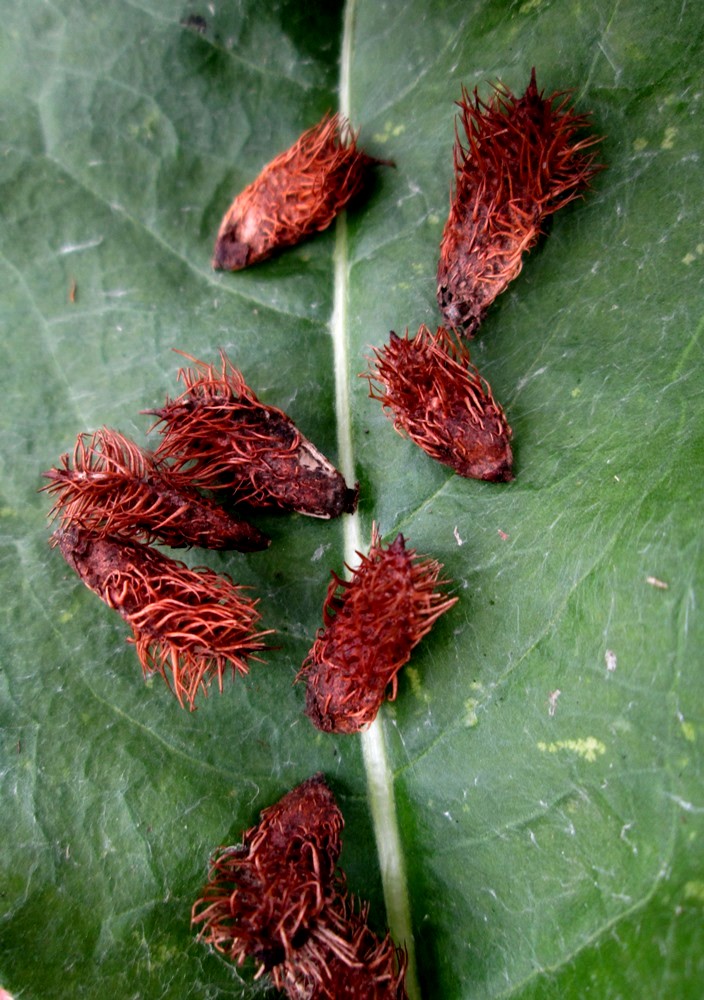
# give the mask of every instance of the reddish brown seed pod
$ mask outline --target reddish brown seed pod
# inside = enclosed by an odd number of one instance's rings
[[[192,909],[192,923],[199,928],[199,937],[240,966],[249,956],[257,963],[257,978],[269,972],[272,984],[296,1000],[335,1000],[339,998],[379,1000],[405,1000],[406,953],[394,945],[388,934],[381,940],[367,926],[368,908],[347,897],[344,874],[336,865],[340,854],[343,817],[322,775],[318,773],[285,795],[278,803],[262,812],[259,823],[245,832],[240,845],[219,849],[211,860],[208,882]]]
[[[63,528],[74,522],[102,537],[117,535],[149,541],[161,541],[173,547],[196,546],[214,549],[260,550],[269,546],[271,540],[254,526],[229,514],[218,504],[202,495],[181,476],[156,463],[153,456],[116,431],[104,428],[92,434],[78,435],[72,456],[65,454],[60,458],[60,466],[43,474],[52,481],[43,489],[57,497],[50,517],[60,516]]]
[[[271,970],[272,983],[294,1000],[406,1000],[405,977],[407,962],[405,950],[396,946],[388,933],[381,940],[368,926],[368,904],[360,905],[341,891],[326,906],[309,938],[295,956],[295,960],[285,962]]]
[[[357,137],[343,116],[336,114],[325,116],[317,125],[304,132],[294,145],[271,161],[253,182],[236,197],[223,219],[216,240],[212,264],[215,269],[238,270],[266,259],[280,249],[297,244],[308,236],[329,226],[335,217],[364,186],[371,166],[380,162],[357,147]]]
[[[592,147],[602,139],[594,137],[577,138],[577,134],[590,124],[590,114],[576,114],[568,107],[571,95],[557,92],[546,98],[538,91],[534,69],[523,97],[517,99],[505,86],[497,85],[492,99],[487,103],[463,89],[459,116],[464,138],[457,131],[454,152],[455,188],[441,243],[437,295],[440,308],[447,325],[461,330],[467,336],[473,335],[493,301],[521,271],[523,254],[535,244],[548,216],[583,194],[598,169]]]
[[[182,705],[186,702],[192,711],[199,689],[206,694],[211,681],[216,677],[221,692],[226,671],[247,674],[249,659],[259,659],[258,653],[265,648],[262,639],[272,631],[256,631],[260,616],[256,606],[230,578],[207,569],[193,570],[146,545],[122,538],[101,538],[74,523],[55,532],[52,541],[86,586],[123,617],[133,630],[133,642],[145,675],[156,672],[161,674]]]
[[[340,834],[344,823],[333,795],[322,776],[318,774],[304,782],[262,813],[258,824],[245,832],[240,845],[220,849],[211,860],[209,880],[192,911],[192,923],[200,926],[199,937],[240,965],[248,955],[257,962],[261,974],[286,961],[295,963],[297,953],[305,944],[333,893],[334,875],[341,847]]]
[[[395,698],[398,672],[408,661],[414,647],[430,630],[436,620],[456,602],[457,598],[447,596],[438,588],[448,582],[439,578],[442,567],[436,560],[416,555],[415,550],[407,550],[401,534],[385,549],[374,526],[369,554],[362,557],[349,582],[333,574],[323,608],[324,627],[320,629],[297,678],[306,682],[306,713],[316,727],[326,732],[355,733],[373,721],[390,686],[389,701]]]
[[[300,431],[283,411],[260,402],[241,374],[221,351],[221,369],[193,359],[195,367],[180,369],[179,377],[187,388],[183,394],[160,409],[152,411],[162,423],[163,440],[156,452],[158,459],[172,461],[174,470],[186,476],[194,486],[214,490],[229,489],[237,501],[259,507],[276,507],[322,518],[330,518],[356,510],[357,488],[348,489],[342,476]]]
[[[512,470],[511,431],[502,409],[493,397],[490,386],[471,363],[466,346],[442,326],[434,334],[423,324],[417,335],[410,340],[407,334],[402,338],[391,332],[389,343],[382,349],[374,349],[374,359],[370,359],[370,370],[360,376],[369,379],[371,396],[379,400],[399,433],[407,436],[433,458],[452,468],[461,476],[490,481],[510,481],[513,477]]]

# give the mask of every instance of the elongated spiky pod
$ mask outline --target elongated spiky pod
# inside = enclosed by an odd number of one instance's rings
[[[278,803],[262,812],[258,824],[245,832],[240,845],[218,849],[211,861],[208,883],[192,909],[192,923],[200,928],[198,936],[239,965],[249,956],[258,964],[257,977],[269,973],[273,984],[295,1000],[332,1000],[347,997],[351,1000],[405,1000],[404,977],[407,958],[403,949],[396,948],[388,935],[380,940],[367,926],[368,908],[347,897],[344,873],[336,867],[340,853],[343,817],[322,775],[318,773],[285,795]]]
[[[266,648],[262,640],[269,632],[256,632],[260,616],[254,601],[244,596],[241,589],[227,577],[206,569],[193,570],[146,545],[122,538],[102,538],[74,524],[54,533],[52,541],[85,584],[129,623],[133,631],[133,641],[145,675],[154,672],[161,673],[183,707],[185,701],[193,710],[195,697],[201,688],[205,694],[215,676],[221,692],[225,672],[247,674],[249,659],[258,659],[257,653]]]
[[[523,254],[535,244],[547,217],[582,194],[599,168],[592,147],[601,140],[594,136],[576,139],[576,134],[590,124],[590,114],[576,114],[568,108],[570,95],[557,92],[546,98],[538,91],[534,69],[524,96],[517,98],[505,87],[496,85],[494,98],[487,104],[463,89],[459,107],[464,139],[457,134],[454,151],[455,189],[441,243],[437,294],[440,308],[447,324],[472,337],[493,301],[521,271]]]
[[[323,518],[334,517],[356,509],[357,489],[348,489],[342,476],[299,430],[283,411],[260,402],[241,374],[221,351],[221,370],[192,358],[196,367],[180,369],[179,376],[187,388],[183,394],[160,409],[151,411],[163,422],[163,440],[156,453],[158,458],[171,460],[174,470],[188,477],[194,486],[215,490],[226,489],[233,491],[235,500],[256,506],[277,507]]]
[[[368,927],[368,904],[358,905],[354,899],[341,892],[326,906],[306,943],[296,954],[295,961],[287,961],[271,970],[273,983],[293,1000],[406,1000],[405,977],[407,958],[405,950],[396,946],[388,933],[382,940]]]
[[[253,182],[238,195],[223,218],[217,238],[212,262],[215,269],[238,270],[266,259],[280,249],[297,244],[306,237],[329,226],[335,217],[364,186],[370,166],[380,162],[356,146],[357,137],[343,116],[336,114],[325,116],[317,125],[304,132],[294,145],[271,161]]]
[[[457,598],[448,598],[438,587],[448,581],[438,579],[442,566],[433,559],[417,556],[414,550],[406,550],[404,537],[400,533],[386,549],[381,543],[378,532],[374,525],[369,555],[362,557],[349,582],[333,574],[323,608],[324,627],[320,629],[297,678],[307,682],[306,713],[317,728],[327,732],[355,733],[373,721],[390,685],[389,700],[395,698],[398,671],[408,662],[413,648],[429,631],[436,620],[456,602]]]
[[[370,381],[370,396],[379,400],[400,434],[406,435],[436,460],[451,467],[461,476],[492,481],[511,481],[512,471],[511,431],[502,409],[494,399],[489,385],[470,362],[467,348],[442,326],[434,334],[423,324],[415,338],[399,337],[392,331],[389,343],[382,349],[374,349],[375,362],[371,359],[370,371],[361,375]]]
[[[322,776],[318,774],[299,785],[277,803],[262,812],[259,823],[245,832],[239,846],[219,849],[211,861],[209,881],[192,910],[192,923],[202,926],[198,935],[240,965],[248,955],[259,964],[259,975],[286,961],[295,962],[295,955],[308,939],[323,909],[333,895],[334,874],[341,848],[340,835],[344,822],[333,795]]]
[[[67,453],[60,458],[61,468],[51,470],[43,474],[52,481],[43,489],[58,496],[50,516],[61,515],[62,527],[76,523],[102,537],[118,535],[151,541],[159,540],[173,547],[194,546],[216,549],[260,550],[268,547],[270,540],[254,526],[231,516],[218,504],[202,495],[181,476],[156,463],[153,456],[116,431],[103,428],[92,435],[82,434],[78,436],[71,458]]]

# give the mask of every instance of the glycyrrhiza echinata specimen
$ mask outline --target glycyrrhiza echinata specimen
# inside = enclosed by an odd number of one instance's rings
[[[361,558],[349,581],[333,573],[323,608],[323,624],[298,675],[306,684],[306,713],[316,727],[326,732],[354,733],[369,725],[375,718],[383,700],[396,698],[397,674],[409,660],[413,649],[430,630],[437,619],[458,600],[443,593],[441,586],[449,581],[440,580],[441,565],[434,559],[418,556],[414,550],[406,548],[404,536],[400,535],[385,548],[374,525],[369,553]]]
[[[302,134],[294,145],[271,161],[253,182],[236,197],[222,220],[215,246],[212,263],[214,268],[235,271],[264,260],[279,250],[296,244],[312,234],[327,228],[342,209],[364,188],[371,167],[381,161],[370,156],[357,146],[357,137],[343,116],[335,114],[325,116],[319,123]]]
[[[186,703],[192,710],[199,689],[205,693],[214,678],[221,692],[226,672],[247,674],[250,659],[257,660],[265,646],[264,639],[271,631],[259,631],[257,627],[260,619],[257,603],[227,576],[208,569],[191,569],[146,544],[120,537],[102,537],[74,524],[53,533],[52,541],[84,583],[131,626],[133,643],[145,675],[156,672],[162,675],[182,706]]]
[[[463,89],[459,119],[454,150],[455,179],[449,214],[442,237],[437,278],[437,299],[446,324],[472,337],[494,300],[520,272],[524,253],[534,247],[548,217],[582,194],[599,168],[593,148],[600,138],[588,135],[577,137],[590,123],[590,114],[577,114],[569,108],[570,94],[557,92],[546,98],[538,91],[534,70],[524,95],[517,99],[505,86],[497,85],[492,99],[487,103]]]
[[[50,516],[60,515],[62,527],[78,524],[101,536],[116,535],[147,541],[160,541],[172,547],[195,546],[214,549],[260,550],[268,547],[271,540],[254,526],[232,515],[212,499],[204,496],[191,485],[187,477],[174,472],[165,463],[157,463],[152,455],[118,432],[103,427],[91,435],[83,433],[78,436],[72,455],[64,454],[60,460],[60,468],[54,468],[43,474],[52,481],[43,489],[57,497]]]
[[[156,452],[157,459],[168,460],[174,470],[188,477],[193,486],[214,490],[230,490],[235,501],[257,507],[272,507],[329,519],[356,510],[357,488],[348,488],[341,474],[298,429],[289,416],[279,409],[262,403],[222,351],[220,371],[213,366],[193,359],[195,367],[180,369],[179,377],[187,388],[182,395],[151,412],[159,417],[163,439]]]
[[[259,822],[243,834],[241,844],[218,849],[211,860],[209,880],[192,909],[192,923],[199,927],[199,936],[239,966],[249,957],[257,964],[256,978],[269,974],[271,982],[293,1000],[331,1000],[367,998],[371,1000],[405,1000],[405,951],[396,947],[388,934],[381,940],[367,926],[368,907],[347,896],[345,874],[337,867],[344,821],[332,792],[319,773],[287,793],[274,805],[262,811]]]
[[[369,379],[371,396],[379,400],[399,433],[408,437],[434,459],[450,467],[463,477],[502,482],[511,481],[513,457],[510,443],[511,431],[501,407],[494,399],[490,386],[470,362],[468,349],[458,338],[441,326],[434,334],[423,324],[415,337],[399,337],[392,331],[388,345],[375,351],[368,371],[360,376]]]

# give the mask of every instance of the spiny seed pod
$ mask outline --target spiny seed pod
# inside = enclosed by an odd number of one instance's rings
[[[344,823],[333,795],[322,775],[318,774],[304,782],[262,813],[258,824],[245,832],[240,846],[219,849],[211,861],[209,881],[192,910],[192,923],[202,926],[198,936],[240,965],[248,955],[259,964],[258,975],[286,961],[295,964],[297,951],[304,946],[333,892],[334,874],[341,848],[340,834]]]
[[[575,134],[590,124],[590,114],[576,114],[568,108],[570,95],[557,92],[546,98],[538,91],[534,69],[524,96],[517,98],[505,87],[498,85],[490,103],[481,102],[475,89],[473,97],[463,88],[462,99],[458,103],[465,145],[457,132],[454,150],[455,190],[441,242],[437,296],[446,323],[472,337],[493,301],[521,271],[523,254],[535,244],[548,216],[582,194],[599,168],[595,161],[596,154],[589,149],[602,140],[596,137],[577,139]]]
[[[87,587],[124,618],[132,628],[134,645],[145,674],[159,672],[183,706],[185,700],[192,711],[199,688],[205,693],[214,676],[221,692],[226,669],[242,674],[248,673],[248,660],[265,648],[262,638],[271,632],[255,631],[260,616],[255,601],[249,600],[229,578],[207,569],[192,570],[146,545],[121,538],[102,538],[75,524],[55,532],[52,541]]]
[[[272,983],[294,1000],[406,1000],[405,979],[407,957],[404,949],[396,947],[388,934],[381,940],[368,927],[368,904],[358,907],[354,899],[340,892],[327,905],[307,941],[296,954],[294,961],[287,961],[271,970]]]
[[[369,380],[371,397],[379,400],[399,433],[406,435],[433,458],[452,468],[461,476],[490,481],[509,481],[513,478],[512,469],[511,432],[502,409],[494,399],[489,385],[470,362],[467,348],[442,326],[434,334],[423,324],[415,338],[399,337],[391,331],[389,344],[380,350],[374,349],[375,361],[370,359],[370,371],[360,374]]]
[[[159,540],[173,547],[194,546],[216,549],[260,550],[269,546],[271,540],[251,524],[233,517],[211,499],[204,497],[181,476],[156,463],[153,456],[116,431],[104,428],[91,435],[78,435],[71,459],[67,453],[60,458],[61,467],[43,474],[52,481],[43,489],[58,496],[50,516],[61,515],[62,527],[75,523],[102,537],[117,535],[150,541]]]
[[[330,518],[356,510],[357,489],[348,489],[342,476],[299,430],[283,411],[260,402],[241,374],[221,351],[221,370],[194,359],[195,368],[180,369],[179,376],[187,388],[183,394],[160,409],[151,411],[163,422],[163,440],[156,453],[157,458],[171,460],[175,471],[184,474],[194,486],[213,490],[226,489],[233,491],[236,501],[260,507],[276,507],[322,518]]]
[[[356,146],[357,137],[344,117],[336,114],[325,116],[317,125],[305,132],[292,147],[272,160],[254,181],[237,196],[222,220],[215,246],[212,264],[215,269],[238,270],[266,259],[280,249],[297,244],[309,235],[327,228],[335,217],[364,186],[370,167],[380,162]]]
[[[435,621],[457,601],[435,588],[448,582],[439,578],[441,565],[433,559],[417,556],[414,550],[406,550],[404,537],[400,535],[385,549],[374,525],[369,555],[364,556],[348,582],[333,572],[323,610],[324,623],[297,677],[307,682],[306,713],[316,727],[326,732],[355,733],[373,721],[390,685],[389,701],[395,699],[398,672],[408,662],[413,648],[430,630]]]

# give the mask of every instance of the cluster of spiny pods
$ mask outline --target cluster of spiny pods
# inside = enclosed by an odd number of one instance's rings
[[[186,391],[153,412],[161,425],[162,441],[152,454],[112,430],[79,436],[73,453],[47,474],[61,524],[52,539],[82,580],[129,623],[144,672],[161,672],[181,702],[193,708],[195,696],[216,678],[221,690],[225,671],[247,673],[249,660],[258,659],[272,630],[259,630],[258,604],[228,577],[207,569],[193,570],[161,553],[152,543],[252,551],[268,547],[269,539],[240,515],[242,507],[277,508],[325,518],[355,512],[358,493],[279,409],[263,404],[222,353],[220,370],[199,361],[179,372]],[[510,427],[487,382],[471,363],[464,339],[473,336],[494,300],[517,274],[550,215],[582,193],[597,170],[593,137],[577,138],[590,116],[573,114],[564,95],[542,96],[533,74],[520,99],[499,85],[488,104],[463,90],[454,153],[455,185],[440,248],[437,297],[445,323],[433,334],[424,324],[413,338],[392,333],[386,347],[375,349],[364,377],[399,431],[463,477],[506,482],[513,478]],[[302,1000],[343,997],[404,998],[405,954],[386,937],[380,941],[366,925],[366,908],[348,897],[338,863],[342,817],[322,777],[316,775],[269,808],[237,847],[224,848],[213,858],[209,882],[192,912],[202,938],[240,964],[248,956],[288,996]],[[369,551],[346,581],[333,573],[323,609],[323,623],[296,679],[306,681],[306,715],[322,731],[353,733],[372,723],[384,698],[395,698],[398,674],[414,648],[456,599],[444,593],[440,563],[411,551],[400,534],[385,548],[375,525]],[[234,201],[221,223],[213,258],[214,268],[236,270],[256,263],[326,227],[366,185],[370,168],[382,162],[360,150],[346,120],[329,115],[270,163]]]

